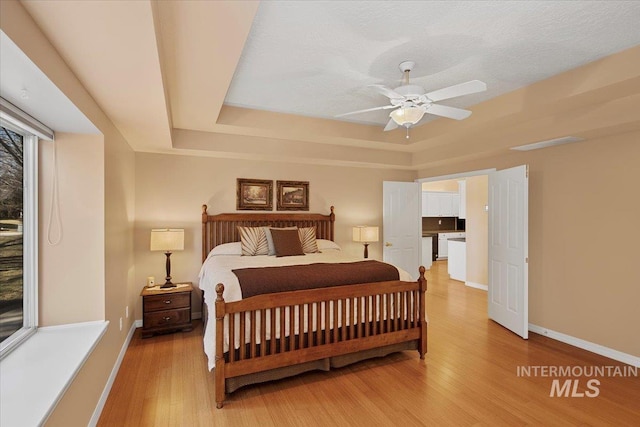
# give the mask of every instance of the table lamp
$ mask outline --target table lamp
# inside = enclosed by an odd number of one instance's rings
[[[184,249],[184,229],[151,229],[150,251],[165,251],[166,259],[166,275],[165,282],[160,288],[169,288],[177,286],[171,282],[171,271],[170,256],[173,251]]]
[[[364,244],[364,259],[368,258],[368,247],[369,243],[373,242],[377,242],[379,239],[379,228],[375,226],[357,226],[353,228],[353,241],[360,242]]]

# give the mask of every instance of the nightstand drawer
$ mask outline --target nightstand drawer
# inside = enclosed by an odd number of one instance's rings
[[[144,296],[144,312],[165,310],[177,308],[186,308],[190,307],[191,292],[186,292],[182,293],[177,293],[162,295]]]
[[[182,309],[177,309],[165,311],[160,311],[149,313],[145,313],[143,321],[145,330],[146,329],[161,327],[170,327],[174,325],[183,325],[190,322],[190,308],[186,308]]]

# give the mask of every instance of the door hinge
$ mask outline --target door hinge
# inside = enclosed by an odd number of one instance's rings
[[[527,263],[528,265],[529,260],[527,256],[525,259],[525,263]]]
[[[529,166],[527,163],[526,168],[526,178],[529,178]]]

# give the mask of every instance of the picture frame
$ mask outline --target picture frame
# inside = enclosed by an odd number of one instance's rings
[[[309,181],[277,181],[277,191],[276,196],[277,206],[277,210],[282,211],[294,210],[307,211],[309,210]]]
[[[273,180],[266,180],[237,178],[237,210],[265,210],[269,211],[273,210]]]

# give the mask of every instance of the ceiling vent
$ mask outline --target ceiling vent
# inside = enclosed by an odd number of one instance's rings
[[[543,141],[537,142],[525,145],[510,148],[513,150],[522,151],[527,151],[539,149],[554,146],[575,142],[584,141],[584,138],[571,136],[566,136],[568,137],[564,137]]]

